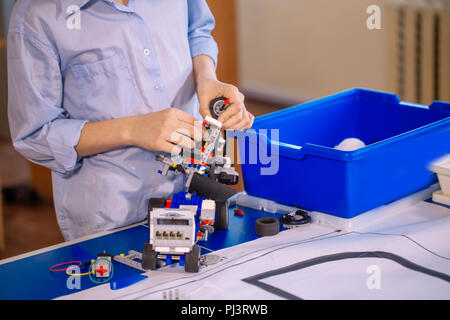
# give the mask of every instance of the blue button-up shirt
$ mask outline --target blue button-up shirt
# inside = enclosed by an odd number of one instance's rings
[[[104,120],[159,111],[169,107],[179,108],[198,118],[198,102],[195,92],[192,57],[204,53],[217,62],[217,46],[210,33],[214,26],[214,19],[205,0],[130,0],[128,6],[109,0],[19,0],[15,5],[11,19],[8,37],[9,121],[14,147],[28,159],[52,170],[54,201],[59,225],[66,240],[141,221],[146,217],[148,199],[152,197],[167,197],[183,188],[182,176],[168,178],[157,174],[162,164],[155,161],[155,153],[135,147],[122,148],[88,157],[78,158],[75,149],[85,122]]]

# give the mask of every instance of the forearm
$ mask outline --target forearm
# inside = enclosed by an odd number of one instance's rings
[[[200,54],[202,55],[198,55],[193,58],[193,62],[194,74],[196,85],[203,80],[217,80],[216,72],[214,62],[208,55],[206,55]]]
[[[79,141],[75,149],[79,157],[88,156],[112,150],[118,148],[132,145],[130,130],[131,130],[134,121],[134,117],[127,117],[125,118],[121,118],[95,122],[89,122],[85,124],[82,130]]]

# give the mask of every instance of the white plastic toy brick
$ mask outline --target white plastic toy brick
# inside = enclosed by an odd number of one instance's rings
[[[433,201],[444,204],[450,206],[450,154],[447,155],[433,162],[430,167],[431,171],[437,174],[441,190],[438,190],[433,193]]]
[[[206,116],[205,119],[206,122],[216,127],[220,128],[222,127],[222,123],[219,121],[209,116]]]
[[[214,221],[215,219],[215,210],[216,204],[215,206],[215,201],[211,200],[203,200],[202,203],[202,207],[201,211],[200,220],[206,221],[204,220]]]
[[[199,206],[193,205],[181,205],[180,204],[179,209],[184,209],[189,210],[195,215],[197,211],[198,207]]]

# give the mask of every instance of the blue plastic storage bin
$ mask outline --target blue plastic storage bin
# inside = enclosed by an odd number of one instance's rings
[[[364,89],[352,89],[347,91],[279,111],[256,118],[253,127],[257,133],[246,132],[254,138],[238,139],[241,158],[248,160],[242,166],[244,184],[246,192],[251,195],[273,200],[283,204],[299,206],[345,218],[351,218],[376,207],[399,199],[424,188],[437,181],[436,176],[428,170],[429,163],[450,151],[450,104],[436,101],[428,107],[416,104],[401,102],[396,95]],[[275,143],[279,144],[279,171],[274,175],[261,175],[260,169],[267,165],[248,163],[250,144],[257,144],[258,149],[261,143],[267,143],[266,148],[270,151],[270,144]],[[351,137],[358,138],[365,143],[366,147],[353,151],[341,151],[333,148],[343,140]],[[271,141],[269,133],[265,135],[257,131],[261,129],[279,129],[279,142]]]

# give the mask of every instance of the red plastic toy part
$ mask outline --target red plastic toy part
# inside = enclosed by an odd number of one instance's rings
[[[240,216],[244,215],[244,212],[242,210],[238,209],[234,209],[234,213],[237,215],[241,215]]]

